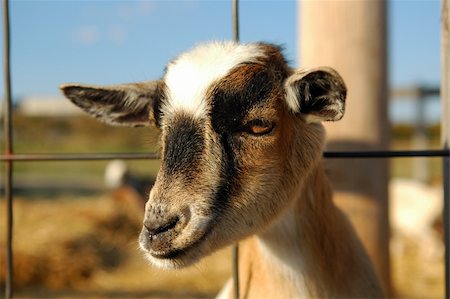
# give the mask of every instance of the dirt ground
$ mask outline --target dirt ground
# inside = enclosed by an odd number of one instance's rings
[[[397,253],[391,250],[391,278],[395,293],[397,298],[431,299],[438,298],[444,298],[445,290],[445,278],[443,258],[435,259],[424,259],[417,244],[411,240],[405,240],[405,247],[403,253]]]
[[[194,267],[178,271],[163,271],[148,266],[137,248],[137,236],[140,230],[141,210],[137,205],[113,200],[109,195],[102,196],[70,197],[51,199],[36,198],[32,200],[15,198],[15,228],[14,235],[15,261],[14,265],[15,277],[15,293],[17,298],[213,298],[231,275],[231,249],[226,249],[207,258]],[[400,254],[393,253],[391,257],[391,276],[396,298],[444,298],[444,271],[442,259],[427,262],[419,257],[417,245],[408,241],[404,251]],[[4,258],[2,254],[0,282],[4,286]],[[0,247],[4,248],[4,220],[2,224]],[[1,213],[5,212],[3,200],[1,206]],[[5,219],[2,213],[0,219]]]
[[[26,200],[18,198],[15,200],[14,263],[15,292],[17,298],[203,298],[214,297],[231,273],[230,249],[221,251],[190,268],[178,271],[164,271],[155,269],[146,264],[138,249],[137,241],[141,220],[140,210],[135,207],[116,202],[107,197],[84,197],[47,200],[43,199]],[[0,283],[4,285],[4,258],[2,250]],[[4,229],[2,229],[0,246],[4,247]],[[2,213],[4,210],[4,202],[2,202]]]

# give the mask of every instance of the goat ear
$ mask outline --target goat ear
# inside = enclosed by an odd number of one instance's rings
[[[295,72],[287,79],[285,84],[286,92],[286,98],[288,106],[296,113],[304,115],[307,122],[336,121],[343,117],[345,108],[346,88],[342,78],[334,69],[327,67],[305,70],[299,70]]]
[[[108,124],[114,125],[131,126],[135,127],[140,126],[148,126],[152,124],[152,121],[158,124],[158,120],[154,116],[157,112],[162,92],[161,81],[148,81],[150,82],[135,83],[106,86],[100,86],[76,84],[64,84],[59,87],[65,96],[71,101],[89,114]]]

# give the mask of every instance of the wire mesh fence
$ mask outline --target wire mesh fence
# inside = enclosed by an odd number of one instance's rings
[[[13,241],[14,232],[13,227],[13,211],[14,185],[13,178],[14,170],[13,165],[16,163],[60,161],[70,162],[75,161],[96,161],[117,159],[130,160],[136,160],[159,159],[158,153],[91,153],[69,154],[58,153],[54,154],[35,154],[27,153],[15,154],[13,144],[12,106],[10,64],[10,35],[9,0],[3,0],[4,58],[5,97],[4,108],[4,137],[5,143],[4,152],[0,154],[0,162],[5,166],[4,181],[4,190],[6,205],[7,225],[6,232],[6,267],[5,298],[13,298],[13,282],[14,278],[13,265],[14,254]],[[444,213],[445,247],[446,251],[445,260],[445,289],[446,299],[450,294],[449,277],[450,261],[448,252],[450,248],[449,229],[448,225],[449,219],[449,189],[448,174],[450,170],[450,150],[446,149],[438,150],[417,150],[395,151],[388,150],[374,151],[329,151],[324,153],[324,157],[330,159],[347,159],[360,158],[367,159],[390,158],[400,158],[437,157],[442,158],[444,177],[443,185],[444,191]],[[238,10],[238,0],[232,0],[233,37],[235,41],[239,41]],[[439,89],[427,89],[425,90],[416,90],[420,97],[439,95]],[[238,282],[237,275],[237,247],[235,247],[233,263],[235,267],[234,275],[236,284]],[[235,298],[239,298],[239,293],[234,293]],[[240,289],[235,286],[235,290]]]

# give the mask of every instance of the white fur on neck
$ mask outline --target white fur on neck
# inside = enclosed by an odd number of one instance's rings
[[[305,269],[305,261],[303,260],[304,256],[300,252],[302,251],[301,247],[302,245],[299,239],[300,232],[297,231],[297,227],[295,223],[295,217],[293,209],[289,209],[284,217],[283,217],[275,223],[265,232],[257,237],[258,242],[263,257],[268,265],[272,265],[272,269],[276,270],[278,275],[291,282],[295,290],[295,294],[304,294],[305,290],[309,290],[304,277]]]
[[[265,55],[262,49],[256,44],[238,44],[231,42],[215,42],[200,46],[182,55],[168,66],[167,72],[165,78],[167,89],[168,100],[163,108],[163,113],[170,112],[176,110],[181,110],[192,113],[195,117],[205,117],[208,111],[205,100],[207,90],[213,83],[227,75],[232,69],[240,64],[247,62],[257,62],[257,59]]]

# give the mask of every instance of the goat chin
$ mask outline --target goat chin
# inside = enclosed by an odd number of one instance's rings
[[[187,266],[218,249],[241,241],[239,265],[242,291],[249,298],[306,298],[319,297],[342,298],[380,298],[382,292],[369,260],[349,223],[332,203],[332,194],[322,166],[322,151],[325,143],[322,121],[338,121],[345,113],[346,86],[337,71],[327,67],[294,70],[288,66],[280,47],[266,43],[239,44],[231,42],[214,42],[201,45],[181,55],[168,64],[164,77],[153,81],[107,86],[65,84],[60,87],[67,98],[87,112],[102,121],[114,125],[143,126],[156,126],[160,129],[161,166],[146,204],[140,246],[149,262],[161,268],[177,268]]]

